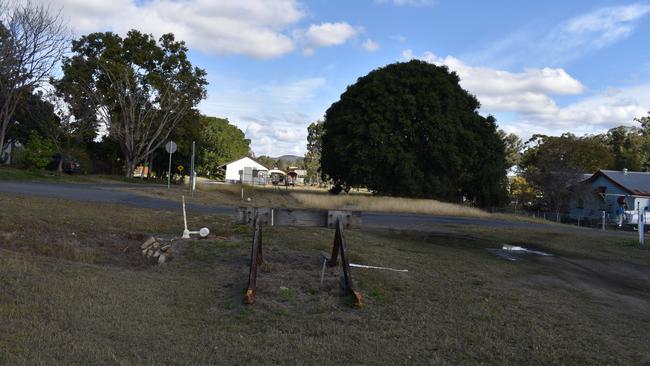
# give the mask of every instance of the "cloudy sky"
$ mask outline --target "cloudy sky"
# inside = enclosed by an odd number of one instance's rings
[[[482,105],[481,114],[494,114],[501,128],[526,138],[535,133],[558,134],[569,131],[579,134],[602,132],[613,126],[634,124],[633,119],[650,111],[650,2],[555,0],[535,1],[383,0],[334,1],[330,0],[49,0],[54,7],[61,7],[77,35],[109,30],[123,34],[133,27],[158,36],[169,31],[188,43],[193,64],[208,70],[209,97],[199,107],[204,114],[225,117],[245,131],[256,155],[303,154],[306,142],[306,126],[319,118],[350,84],[373,69],[390,63],[417,58],[439,65],[446,65],[460,75],[462,86],[477,96]]]

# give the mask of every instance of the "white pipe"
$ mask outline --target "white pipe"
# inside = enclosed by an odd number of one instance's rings
[[[183,212],[184,228],[187,232],[188,228],[186,216],[186,212],[184,196],[182,196],[182,206]]]
[[[408,272],[408,270],[404,269],[397,269],[385,267],[373,266],[350,263],[350,267],[362,268],[367,269],[371,269],[386,270],[398,272]]]

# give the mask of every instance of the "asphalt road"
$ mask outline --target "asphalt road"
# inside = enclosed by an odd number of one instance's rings
[[[0,181],[0,192],[34,196],[40,196],[81,201],[128,205],[141,208],[168,210],[181,210],[180,202],[138,195],[127,190],[120,190],[115,188],[133,187],[135,185],[121,184],[70,184]],[[484,219],[461,217],[364,212],[362,216],[362,226],[368,228],[384,228],[402,230],[433,231],[439,231],[441,225],[472,225],[492,227],[533,228],[544,228],[558,231],[593,230],[568,225],[564,226],[557,225],[551,226],[544,224],[492,219]],[[189,213],[194,212],[231,215],[235,215],[235,208],[227,206],[215,206],[188,204],[187,209]],[[147,187],[145,184],[137,188]]]
[[[134,185],[122,184],[76,184],[0,181],[0,192],[12,193],[22,195],[39,196],[72,200],[80,201],[128,205],[141,208],[168,210],[181,210],[181,203],[163,199],[144,196],[133,193],[127,190],[120,190],[115,188],[134,187]],[[221,214],[234,214],[236,210],[232,207],[224,206],[210,206],[187,204],[186,207],[188,211],[195,212]],[[146,188],[146,185],[138,186],[138,188]]]

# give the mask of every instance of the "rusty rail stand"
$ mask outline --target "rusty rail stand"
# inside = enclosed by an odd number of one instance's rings
[[[256,214],[254,221],[254,228],[255,228],[251,250],[251,257],[249,277],[248,284],[246,292],[245,301],[246,304],[252,304],[254,300],[256,288],[256,281],[258,269],[258,266],[262,265],[263,261],[262,248],[262,222]]]
[[[362,306],[362,298],[360,293],[354,289],[351,274],[349,262],[346,253],[346,242],[343,230],[343,225],[340,219],[337,218],[336,223],[336,231],[331,256],[327,262],[328,267],[333,267],[337,265],[339,254],[341,258],[341,264],[343,275],[342,287],[346,295],[353,294],[355,306],[360,307]]]
[[[263,263],[262,248],[262,226],[268,226],[328,227],[336,229],[331,258],[327,258],[327,254],[323,254],[329,267],[336,266],[340,255],[343,273],[342,287],[346,295],[350,294],[354,295],[354,302],[357,307],[361,306],[361,294],[353,288],[349,261],[347,257],[346,244],[343,229],[361,225],[361,216],[360,212],[338,211],[308,210],[241,207],[237,211],[238,220],[243,224],[248,225],[252,224],[254,228],[253,240],[251,250],[250,269],[248,283],[244,300],[246,304],[253,304],[256,292],[256,283],[258,268]]]

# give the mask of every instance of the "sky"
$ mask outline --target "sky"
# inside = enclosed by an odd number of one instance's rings
[[[98,31],[111,31],[123,34],[134,28],[157,36],[171,32],[189,45],[191,63],[208,71],[208,97],[198,107],[206,115],[224,117],[244,131],[256,155],[305,154],[307,126],[323,117],[328,107],[338,100],[347,87],[372,70],[396,62],[419,59],[438,65],[445,65],[461,77],[461,86],[476,96],[481,103],[480,114],[496,116],[498,127],[526,139],[537,133],[557,135],[567,131],[579,135],[604,132],[611,127],[635,124],[634,118],[647,115],[650,105],[650,2],[558,0],[530,1],[397,0],[312,0],[48,0],[54,9],[60,8],[77,36]]]

